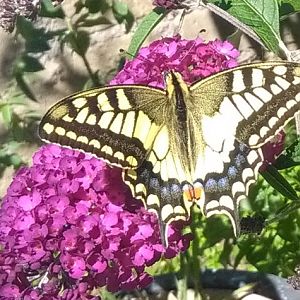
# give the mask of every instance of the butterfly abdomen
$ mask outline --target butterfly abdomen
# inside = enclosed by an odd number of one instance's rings
[[[197,145],[194,134],[194,125],[191,112],[191,97],[189,87],[184,81],[179,73],[171,72],[166,75],[166,91],[169,103],[170,116],[174,116],[170,120],[171,124],[168,124],[170,140],[170,145],[171,151],[175,159],[178,159],[184,170],[187,175],[187,180],[191,180],[191,175],[194,173],[195,169],[197,153]]]

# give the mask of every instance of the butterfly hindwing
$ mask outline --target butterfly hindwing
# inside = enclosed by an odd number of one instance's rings
[[[123,87],[110,87],[91,90],[68,97],[55,104],[47,113],[42,120],[39,129],[39,135],[44,140],[77,149],[94,154],[114,165],[124,168],[135,168],[139,166],[145,158],[149,150],[152,146],[154,139],[161,125],[161,120],[157,117],[156,111],[165,101],[165,94],[157,89],[152,89],[145,87],[125,86]]]
[[[142,200],[147,208],[155,212],[164,223],[169,223],[173,220],[180,219],[186,219],[189,215],[189,206],[184,203],[182,195],[183,187],[187,177],[178,159],[173,154],[170,149],[169,136],[166,126],[163,126],[158,133],[154,140],[153,146],[145,160],[137,169],[131,170],[125,170],[123,177],[130,187],[134,196]]]
[[[190,215],[190,208],[194,202],[184,200],[183,195],[184,186],[186,184],[184,174],[179,163],[173,156],[169,148],[167,150],[163,157],[156,155],[154,147],[151,151],[149,157],[136,169],[127,169],[123,171],[123,175],[124,181],[130,186],[133,196],[142,200],[146,208],[156,214],[160,223],[161,237],[164,245],[167,245],[167,225],[177,219],[188,220]]]
[[[230,218],[234,231],[235,235],[239,235],[239,216],[238,209],[239,203],[248,193],[250,185],[254,182],[257,177],[259,168],[262,163],[262,155],[260,149],[251,149],[244,144],[242,144],[234,139],[233,150],[228,152],[229,158],[224,160],[224,156],[219,153],[219,165],[223,169],[216,172],[211,169],[205,176],[203,183],[205,198],[204,202],[199,204],[204,214],[209,217],[214,214],[225,214]],[[216,160],[216,155],[214,159]]]

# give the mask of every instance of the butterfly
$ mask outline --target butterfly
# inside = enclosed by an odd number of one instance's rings
[[[186,84],[181,75],[176,72],[168,72],[165,77],[166,89],[161,89],[138,85],[119,85],[93,89],[75,94],[65,98],[51,107],[42,119],[39,128],[39,134],[42,140],[66,146],[93,154],[112,165],[123,169],[123,178],[135,197],[142,200],[147,209],[156,213],[160,222],[162,239],[167,244],[167,227],[172,221],[180,219],[189,220],[191,207],[195,202],[201,209],[203,214],[208,217],[214,214],[225,214],[230,218],[235,235],[239,235],[239,202],[247,195],[250,185],[255,182],[263,159],[261,147],[279,132],[289,120],[293,118],[300,106],[300,63],[279,61],[243,65],[215,74],[190,85]]]

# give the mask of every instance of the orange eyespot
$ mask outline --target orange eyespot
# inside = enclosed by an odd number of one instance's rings
[[[203,196],[203,186],[199,183],[195,183],[195,185],[187,184],[183,186],[183,196],[184,200],[189,201],[195,201],[200,200]]]
[[[194,199],[198,200],[201,199],[201,198],[203,194],[203,187],[201,187],[195,186],[194,189]]]

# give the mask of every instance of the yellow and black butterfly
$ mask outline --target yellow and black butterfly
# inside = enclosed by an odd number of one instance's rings
[[[161,223],[164,239],[167,224],[177,219],[188,219],[191,205],[196,202],[206,216],[222,213],[228,215],[233,225],[235,235],[239,234],[239,222],[238,205],[241,199],[247,195],[250,184],[254,182],[263,160],[261,146],[271,139],[296,113],[300,106],[300,64],[289,62],[268,62],[245,65],[221,72],[194,83],[189,87],[177,72],[169,72],[166,76],[166,90],[138,85],[123,85],[98,88],[75,94],[60,101],[51,108],[42,119],[39,130],[39,134],[42,140],[81,150],[93,154],[111,164],[122,168],[124,180],[130,187],[134,196],[143,200],[147,209],[156,212]]]

